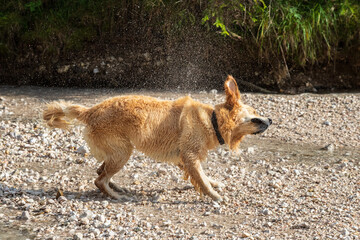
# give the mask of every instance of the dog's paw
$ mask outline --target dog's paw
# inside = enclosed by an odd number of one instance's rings
[[[216,182],[215,185],[213,185],[214,188],[221,189],[225,188],[225,184],[224,184],[220,182]]]
[[[212,187],[216,188],[221,190],[221,189],[225,187],[225,185],[223,183],[213,180],[209,178],[209,181]]]
[[[222,198],[216,191],[212,190],[207,194],[207,195],[211,197],[213,201],[220,202],[224,201],[222,199]]]
[[[127,189],[118,187],[117,185],[112,182],[109,182],[109,187],[113,189],[115,191],[121,193],[128,193]]]
[[[223,200],[221,196],[216,196],[218,197],[212,197],[213,201],[218,202],[223,202]]]

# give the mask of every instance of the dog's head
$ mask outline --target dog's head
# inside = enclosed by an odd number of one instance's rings
[[[272,119],[259,116],[253,108],[241,102],[240,93],[237,84],[235,80],[232,76],[228,76],[226,80],[224,85],[226,97],[226,102],[218,105],[214,108],[218,117],[220,131],[225,141],[230,147],[232,150],[236,149],[241,141],[245,135],[252,134],[256,134],[264,132],[272,123]]]

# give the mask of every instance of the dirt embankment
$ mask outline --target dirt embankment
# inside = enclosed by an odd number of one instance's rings
[[[85,87],[97,88],[102,87],[146,89],[222,89],[223,78],[228,74],[234,75],[239,81],[241,89],[260,92],[272,91],[286,93],[336,91],[360,89],[360,80],[359,67],[339,59],[336,63],[325,66],[317,66],[310,69],[300,69],[286,68],[277,62],[263,59],[250,52],[242,42],[223,38],[207,32],[200,28],[196,28],[188,31],[175,39],[171,37],[166,38],[149,35],[140,36],[119,36],[86,46],[83,50],[59,56],[50,60],[39,57],[39,53],[31,50],[27,54],[12,61],[8,60],[2,64],[0,70],[1,84],[22,85]],[[285,73],[289,69],[289,74]]]

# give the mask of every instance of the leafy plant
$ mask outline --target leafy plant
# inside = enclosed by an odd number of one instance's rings
[[[38,1],[31,1],[25,4],[24,6],[25,8],[30,10],[30,12],[35,13],[33,12],[40,11],[42,4],[41,0],[36,0]]]
[[[225,1],[210,0],[206,11],[203,18],[203,24],[211,22],[220,29],[223,35],[236,36],[244,41],[254,42],[260,56],[270,60],[277,59],[287,66],[289,64],[295,66],[306,66],[333,60],[338,52],[360,43],[358,37],[360,26],[360,2],[353,0],[312,1],[290,0],[267,1],[259,0],[247,1],[243,0]]]

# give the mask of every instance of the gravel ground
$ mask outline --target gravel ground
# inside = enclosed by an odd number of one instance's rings
[[[184,93],[156,92],[118,92],[111,90],[67,89],[23,87],[19,88],[1,86],[0,93],[0,239],[305,239],[360,239],[360,98],[360,94],[302,95],[281,95],[243,94],[243,101],[256,108],[261,115],[272,117],[274,124],[264,134],[248,137],[243,143],[239,154],[232,154],[225,148],[220,147],[209,153],[208,160],[204,165],[205,173],[227,185],[220,191],[226,202],[220,203],[212,202],[208,196],[202,199],[189,182],[182,179],[182,174],[177,167],[168,164],[155,162],[136,151],[125,167],[114,177],[114,181],[124,188],[122,201],[116,201],[101,194],[93,184],[96,175],[95,170],[100,165],[88,152],[87,146],[81,136],[81,126],[76,126],[69,132],[47,129],[41,121],[41,112],[47,102],[60,99],[69,100],[89,106],[109,97],[121,94],[145,94],[173,100]],[[191,93],[192,97],[206,103],[215,104],[223,101],[225,95],[212,92]]]

